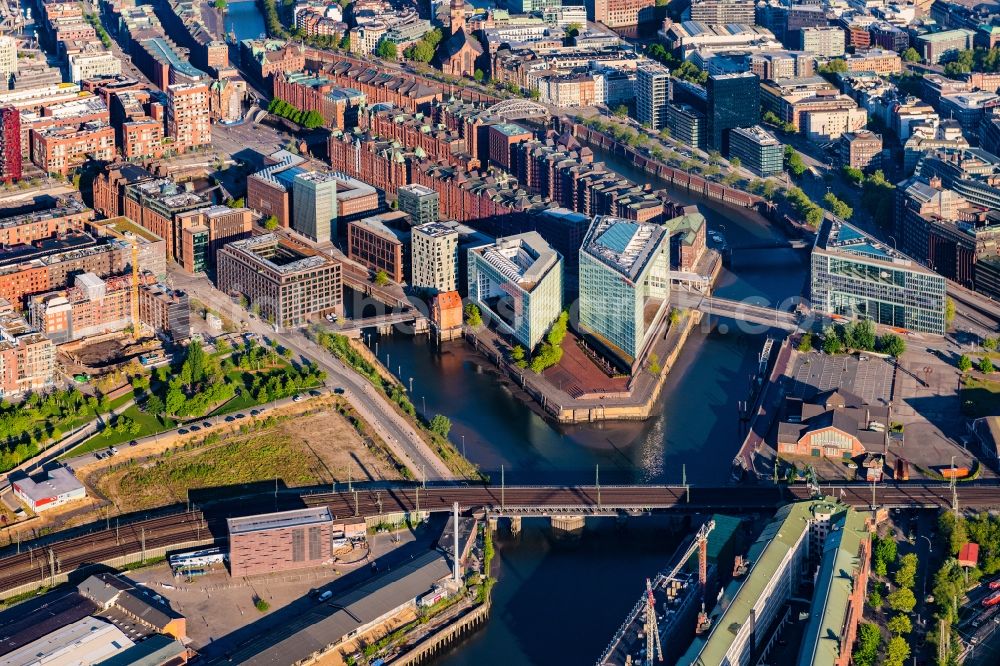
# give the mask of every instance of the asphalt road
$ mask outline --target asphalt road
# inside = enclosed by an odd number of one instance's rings
[[[251,319],[247,312],[234,303],[223,293],[219,291],[203,276],[191,276],[175,272],[170,275],[173,286],[182,289],[235,322],[242,322],[249,331],[272,338],[295,353],[315,361],[328,374],[328,384],[344,389],[345,396],[358,411],[411,470],[416,478],[431,480],[451,479],[455,476],[434,453],[413,427],[389,405],[385,398],[374,389],[369,382],[326,351],[309,340],[299,331],[277,331],[258,319]]]

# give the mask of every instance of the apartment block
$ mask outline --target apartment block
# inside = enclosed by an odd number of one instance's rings
[[[0,396],[5,397],[21,394],[30,391],[41,391],[47,388],[56,380],[57,374],[56,346],[46,337],[32,328],[14,309],[10,302],[0,298]]]
[[[641,123],[649,125],[652,129],[657,130],[667,126],[667,108],[670,97],[670,73],[667,68],[656,63],[645,63],[637,68],[635,88],[637,117]]]
[[[873,171],[879,169],[881,165],[881,156],[883,144],[881,135],[875,133],[868,130],[861,130],[854,132],[846,132],[840,137],[839,150],[841,164],[864,171]]]
[[[490,163],[510,172],[512,164],[511,155],[513,146],[521,142],[531,140],[534,136],[533,132],[519,125],[512,123],[502,123],[489,126],[488,132],[489,138],[489,155]]]
[[[655,0],[585,0],[588,20],[600,23],[612,28],[632,27],[655,19]]]
[[[175,259],[188,273],[202,272],[215,267],[217,254],[225,244],[251,236],[253,224],[253,212],[248,208],[233,208],[219,205],[185,211],[177,214],[175,218],[177,232],[180,236],[180,253]]]
[[[458,276],[459,272],[458,243],[459,236],[457,230],[449,225],[438,222],[429,222],[412,228],[411,243],[411,287],[418,289],[425,289],[435,293],[458,291]]]
[[[897,52],[880,49],[874,49],[865,51],[859,51],[845,57],[847,70],[851,72],[872,72],[882,76],[888,76],[894,74],[900,74],[902,70],[902,60]]]
[[[691,3],[689,11],[691,21],[717,25],[734,24],[753,25],[755,21],[755,3],[751,0],[696,0]]]
[[[0,180],[6,183],[11,183],[20,179],[22,174],[23,158],[21,139],[21,133],[20,112],[15,107],[2,107],[0,111]]]
[[[812,26],[803,28],[800,32],[800,49],[805,52],[826,57],[837,57],[845,55],[845,32],[840,26]]]
[[[199,194],[187,191],[168,178],[156,178],[152,179],[140,179],[123,187],[122,214],[142,227],[163,239],[166,243],[167,260],[177,260],[181,255],[181,234],[176,221],[177,215],[187,211],[209,207],[211,202]]]
[[[111,125],[98,121],[92,121],[78,126],[58,127],[36,130],[31,133],[31,150],[33,163],[46,172],[66,175],[89,160],[110,161],[115,157],[115,133]]]
[[[70,79],[74,83],[79,83],[84,80],[100,77],[116,76],[121,74],[121,61],[109,51],[100,50],[69,55],[67,59]]]
[[[343,314],[342,264],[305,246],[272,234],[266,234],[237,241],[224,246],[217,256],[217,279],[219,289],[230,295],[246,297],[250,305],[258,308],[263,319],[282,327],[301,326],[314,318],[329,313]]]
[[[975,33],[971,30],[961,28],[919,35],[914,40],[915,47],[921,54],[925,62],[932,64],[939,64],[947,58],[955,55],[959,52],[973,48]]]
[[[0,219],[0,247],[11,247],[65,234],[71,231],[82,231],[86,223],[94,218],[94,211],[86,207],[76,199],[67,198],[60,201],[55,207]]]
[[[434,190],[422,185],[412,184],[399,187],[397,191],[398,208],[402,212],[407,214],[414,226],[422,225],[439,221],[440,195]]]
[[[368,268],[374,273],[384,271],[390,279],[398,284],[408,281],[411,237],[409,216],[402,212],[392,212],[370,217],[350,222],[347,226],[347,237],[348,257]]]
[[[174,139],[173,147],[178,153],[188,149],[211,144],[211,120],[208,85],[203,83],[192,84],[176,84],[167,86],[168,103],[167,112],[167,134]]]
[[[170,289],[158,284],[152,284],[139,289],[139,311],[140,321],[154,330],[159,335],[176,342],[189,338],[191,334],[190,320],[191,306],[189,298],[186,292]]]
[[[743,166],[762,178],[783,172],[783,146],[774,135],[756,125],[748,128],[736,128],[730,131],[729,158],[739,158]]]

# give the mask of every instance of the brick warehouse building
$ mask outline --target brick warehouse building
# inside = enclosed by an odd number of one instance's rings
[[[315,111],[323,117],[325,126],[337,128],[342,130],[357,125],[358,109],[365,104],[365,95],[356,89],[339,86],[330,79],[320,74],[312,75],[299,72],[281,72],[273,74],[273,97],[285,101],[303,111]]]
[[[328,507],[319,507],[267,514],[263,514],[227,519],[230,547],[229,557],[231,576],[236,577],[269,573],[322,565],[332,557],[333,517]]]
[[[369,106],[381,103],[390,103],[407,112],[425,111],[432,102],[441,100],[444,94],[440,88],[431,87],[407,75],[389,72],[373,65],[362,65],[354,62],[342,61],[322,68],[321,74],[338,86],[356,89],[364,95]]]

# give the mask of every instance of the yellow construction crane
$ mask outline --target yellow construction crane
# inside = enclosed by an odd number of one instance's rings
[[[138,340],[140,336],[139,291],[138,241],[134,232],[118,230],[114,225],[118,220],[111,220],[101,226],[105,231],[115,237],[129,244],[131,249],[131,274],[130,297],[132,334],[133,340]]]

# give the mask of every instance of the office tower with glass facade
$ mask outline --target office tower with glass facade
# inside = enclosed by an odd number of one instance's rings
[[[669,234],[663,225],[638,223],[620,218],[601,216],[594,219],[579,252],[579,328],[598,348],[611,354],[622,369],[633,371],[639,368],[667,312],[670,290]]]
[[[636,102],[636,110],[639,121],[655,130],[661,129],[667,125],[667,107],[670,97],[670,71],[665,67],[654,62],[642,63],[637,69],[635,86]]]
[[[740,127],[750,127],[758,124],[760,111],[760,88],[758,75],[748,72],[709,76],[707,83],[707,127],[706,140],[707,148],[720,151],[725,156],[729,156],[729,130]]]
[[[322,172],[307,172],[295,175],[292,183],[293,205],[293,213],[292,228],[297,232],[318,243],[329,242],[336,234],[337,202],[337,179],[335,174]]]
[[[439,221],[439,206],[440,196],[438,192],[428,187],[418,184],[410,184],[398,188],[397,193],[399,210],[410,215],[412,224],[416,226]]]
[[[563,261],[561,255],[549,246],[536,231],[496,239],[492,244],[469,249],[468,272],[469,299],[480,308],[484,321],[493,321],[501,332],[512,336],[529,351],[539,343],[550,326],[559,316],[562,309],[562,279]]]
[[[730,131],[730,142],[729,159],[739,158],[743,167],[747,168],[758,176],[765,177],[781,173],[783,169],[783,147],[776,137],[759,126],[754,126],[747,128],[736,128]]]
[[[810,283],[812,308],[818,312],[852,318],[870,319],[879,324],[902,328],[917,332],[944,335],[946,327],[945,307],[946,299],[946,281],[944,277],[920,265],[894,249],[883,244],[847,223],[828,217],[822,225],[812,252]]]

